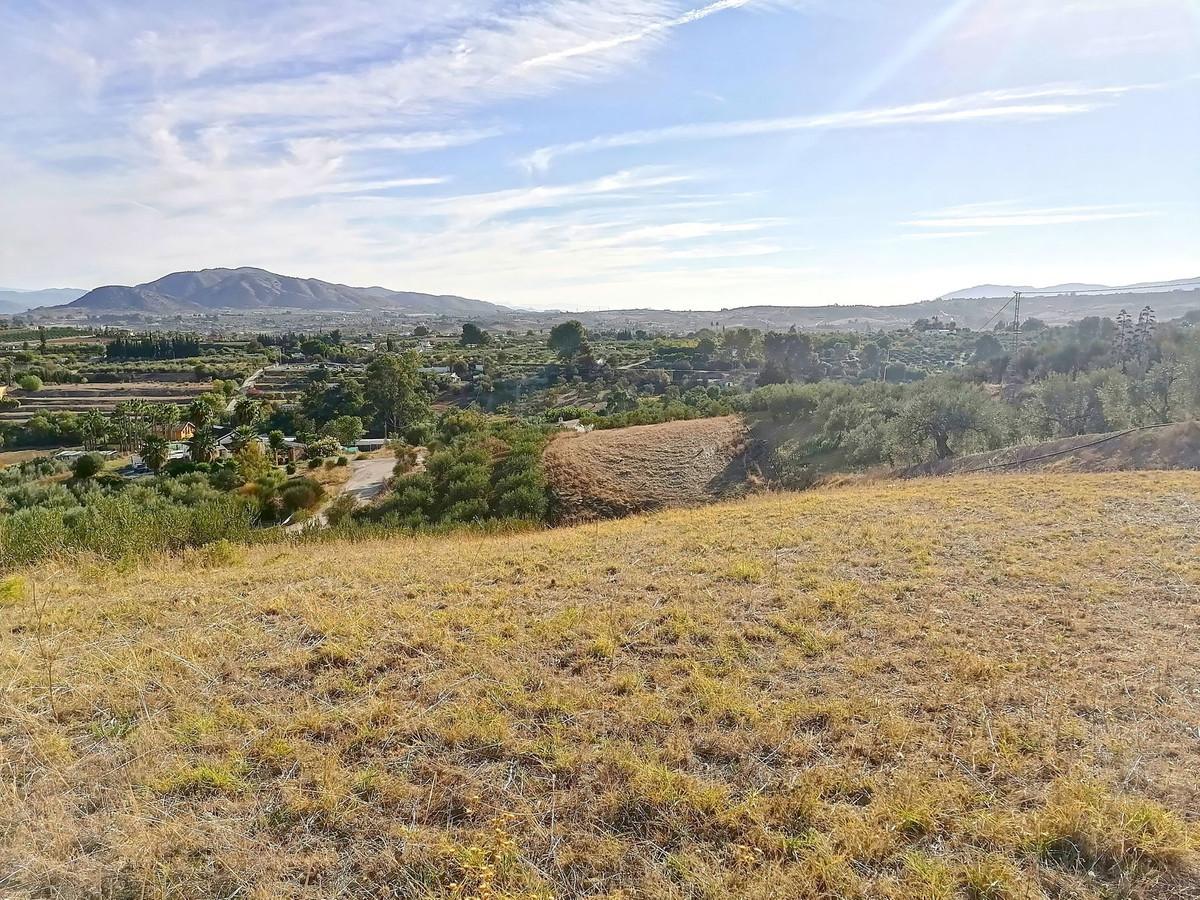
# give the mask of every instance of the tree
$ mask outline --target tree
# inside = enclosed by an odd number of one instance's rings
[[[76,480],[83,481],[90,479],[100,473],[103,468],[103,460],[99,455],[90,453],[79,457],[74,463],[72,469],[72,475]]]
[[[268,458],[260,443],[256,441],[252,441],[236,451],[234,458],[238,473],[245,482],[253,482],[265,477],[274,471],[272,462]]]
[[[361,418],[347,415],[339,417],[328,424],[325,429],[326,434],[335,438],[342,447],[353,447],[363,436],[365,429]]]
[[[993,335],[984,333],[976,341],[974,353],[974,360],[977,362],[985,362],[1003,355],[1005,351],[999,340]]]
[[[891,423],[893,436],[901,452],[912,457],[921,457],[932,445],[933,457],[939,460],[947,459],[955,455],[957,446],[970,436],[998,437],[998,424],[990,414],[988,396],[981,389],[971,386],[931,381],[922,384],[916,392],[902,407],[899,414]]]
[[[255,430],[251,427],[247,425],[239,425],[232,433],[230,441],[230,449],[236,453],[241,451],[256,441],[257,436]]]
[[[265,418],[266,412],[265,404],[260,400],[249,397],[244,397],[235,403],[232,415],[232,422],[237,426],[246,426],[255,427]]]
[[[43,386],[43,381],[39,376],[32,374],[27,374],[20,377],[17,381],[18,386],[23,390],[29,392],[35,392],[41,390]]]
[[[121,450],[129,451],[138,446],[147,431],[142,418],[143,409],[136,401],[130,401],[118,405],[109,416],[108,425],[108,435]]]
[[[311,460],[318,460],[333,457],[339,454],[342,448],[337,439],[333,437],[326,436],[306,445],[305,449],[307,458]]]
[[[80,416],[77,427],[85,450],[95,450],[107,440],[109,433],[109,424],[105,416],[96,410],[91,410]]]
[[[272,430],[268,435],[268,445],[272,452],[275,461],[277,464],[286,445],[286,436],[282,431],[276,430]]]
[[[356,380],[349,378],[340,378],[335,380],[311,384],[306,388],[299,401],[299,407],[302,414],[317,423],[324,424],[342,416],[361,416],[365,402],[362,387]]]
[[[1177,409],[1184,405],[1181,395],[1182,390],[1185,386],[1185,368],[1173,357],[1169,357],[1151,367],[1142,380],[1134,383],[1138,403],[1147,411],[1150,424],[1165,424],[1173,421]]]
[[[193,462],[199,463],[210,462],[217,454],[217,445],[215,436],[211,426],[207,424],[197,426],[195,433],[189,442],[190,455]]]
[[[206,393],[192,401],[188,408],[188,419],[198,430],[204,427],[212,425],[217,419],[219,414],[218,410],[223,407],[217,394],[211,393]]]
[[[489,343],[491,339],[489,334],[474,323],[465,323],[462,327],[462,335],[460,340],[461,346],[472,346],[483,345]]]
[[[170,452],[168,444],[163,438],[151,435],[145,438],[140,449],[140,454],[145,465],[157,474],[169,459]]]
[[[582,351],[586,350],[588,342],[588,335],[582,323],[576,320],[571,320],[555,326],[551,329],[549,337],[549,347],[565,360],[570,360]]]
[[[865,369],[877,369],[881,361],[882,356],[882,352],[879,345],[874,342],[867,342],[862,348],[859,355],[860,364]]]
[[[155,404],[149,411],[148,419],[159,435],[165,438],[169,429],[180,422],[182,418],[182,409],[176,404]]]
[[[430,333],[430,329],[424,325],[417,325],[413,332],[414,336],[419,337],[427,337]]]
[[[814,381],[819,379],[822,373],[819,359],[813,349],[811,338],[807,335],[793,331],[785,334],[769,333],[764,337],[764,349],[768,369],[783,374],[786,381]],[[760,380],[761,385],[774,382]]]
[[[376,409],[385,437],[399,433],[410,424],[428,418],[430,410],[430,399],[419,372],[419,357],[414,352],[402,354],[385,354],[375,359],[368,367],[366,376],[365,397]]]

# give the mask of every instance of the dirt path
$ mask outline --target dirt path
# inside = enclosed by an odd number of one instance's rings
[[[341,496],[349,495],[355,499],[356,505],[365,505],[376,499],[384,493],[397,461],[390,455],[386,457],[350,461],[350,476],[340,491],[330,497],[310,519],[287,526],[288,531],[295,532],[314,524],[318,527],[325,527],[329,524],[326,513],[330,505]]]

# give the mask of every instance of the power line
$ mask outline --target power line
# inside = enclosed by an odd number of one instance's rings
[[[992,323],[998,319],[1001,314],[1017,299],[1017,295],[1015,295],[1007,301],[979,330],[986,330]]]

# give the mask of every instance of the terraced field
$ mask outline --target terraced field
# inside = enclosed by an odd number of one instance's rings
[[[58,385],[47,385],[37,392],[11,391],[8,396],[21,402],[20,408],[0,412],[0,421],[13,422],[24,422],[37,415],[51,413],[84,413],[92,410],[109,412],[122,402],[137,399],[152,403],[186,404],[212,387],[207,382],[147,381]]]

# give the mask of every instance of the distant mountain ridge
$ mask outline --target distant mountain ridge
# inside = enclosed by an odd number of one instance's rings
[[[219,268],[173,273],[153,281],[134,286],[105,286],[97,288],[64,305],[39,311],[43,313],[140,314],[155,316],[208,313],[223,310],[252,311],[292,310],[348,312],[383,309],[430,315],[467,316],[489,316],[504,312],[505,308],[492,303],[450,295],[437,295],[389,290],[381,287],[355,287],[313,279],[279,275],[256,267]]]
[[[1011,297],[1016,292],[1059,295],[1072,294],[1085,294],[1099,292],[1169,291],[1177,286],[1194,283],[1197,279],[1180,279],[1172,282],[1145,282],[1129,285],[1118,286],[1084,283],[1068,283],[1039,288],[1034,286],[984,284],[947,294],[937,298],[941,300],[996,299]]]
[[[44,306],[69,303],[88,293],[85,289],[67,288],[56,288],[36,290],[23,290],[7,288],[0,288],[0,314],[13,315]]]

